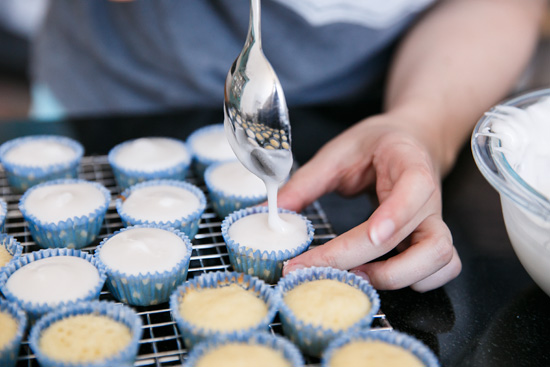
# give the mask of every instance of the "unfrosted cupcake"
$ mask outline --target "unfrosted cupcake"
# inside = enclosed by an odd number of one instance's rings
[[[206,168],[210,165],[214,163],[227,160],[237,159],[226,137],[223,124],[213,124],[205,126],[194,131],[187,139],[187,143],[192,153],[193,159],[193,168],[196,174],[199,178],[203,178]]]
[[[357,332],[346,334],[338,338],[331,342],[323,355],[321,367],[358,367],[362,366],[383,367],[439,367],[438,359],[430,349],[418,340],[411,336],[397,331],[378,331],[362,330]]]
[[[5,367],[14,367],[16,364],[22,338],[26,327],[27,321],[25,313],[16,305],[0,298],[0,366]]]
[[[374,316],[379,310],[380,302],[376,290],[365,280],[349,272],[331,268],[313,267],[291,272],[280,280],[276,288],[282,299],[282,303],[279,312],[284,333],[306,354],[319,358],[330,341],[343,334],[370,327]]]
[[[0,232],[3,231],[6,219],[7,213],[7,204],[1,197],[0,200]]]
[[[150,224],[160,226],[168,226],[178,229],[184,233],[192,240],[198,231],[201,217],[206,207],[206,199],[204,193],[196,186],[187,182],[172,180],[152,180],[135,185],[124,191],[116,201],[116,208],[125,226],[143,224]]]
[[[46,313],[68,304],[80,301],[97,299],[106,279],[104,268],[93,256],[79,250],[69,249],[46,249],[32,252],[22,256],[8,264],[0,274],[0,289],[8,301],[17,303],[27,314],[32,321]]]
[[[36,135],[18,138],[8,141],[0,146],[0,159],[6,172],[9,184],[16,192],[23,192],[32,186],[50,180],[64,178],[76,178],[79,164],[84,152],[82,145],[78,142],[67,137],[54,135]]]
[[[177,139],[165,137],[146,137],[127,141],[117,145],[111,149],[108,155],[108,160],[112,168],[117,183],[121,189],[125,189],[140,182],[155,179],[167,179],[184,180],[188,171],[191,161],[191,155],[185,143]]]
[[[258,278],[235,272],[212,272],[203,274],[190,280],[177,288],[170,298],[170,308],[187,347],[191,348],[202,340],[218,335],[241,335],[256,331],[266,331],[270,322],[274,319],[280,301],[278,295],[265,283]]]
[[[116,232],[110,237],[102,241],[96,249],[96,257],[105,267],[108,278],[106,283],[114,297],[122,302],[134,305],[145,306],[166,302],[175,288],[186,280],[192,249],[191,242],[185,234],[169,227],[142,226],[129,227]]]
[[[109,302],[84,302],[64,307],[43,317],[33,326],[29,335],[29,343],[40,365],[44,367],[88,367],[111,366],[133,366],[138,352],[139,344],[142,333],[142,321],[135,311],[126,306]]]
[[[95,240],[100,231],[111,197],[109,190],[99,183],[77,179],[62,179],[42,183],[28,190],[20,199],[19,208],[27,223],[32,236],[36,243],[44,248],[66,247],[71,248],[83,248]]]
[[[205,183],[208,190],[213,207],[219,218],[224,218],[231,213],[235,211],[262,203],[267,199],[266,187],[263,181],[244,167],[238,160],[229,160],[231,161],[218,162],[211,165],[206,169],[204,177]]]
[[[19,242],[15,238],[10,235],[6,234],[0,234],[0,272],[3,267],[8,265],[8,263],[17,259],[22,255],[23,248]]]
[[[216,367],[220,366],[229,367],[256,367],[260,366],[279,367],[300,367],[304,366],[304,360],[298,349],[291,343],[282,337],[266,333],[258,333],[226,336],[222,337],[220,336],[205,340],[196,346],[189,354],[186,364],[187,367]]]
[[[314,231],[312,224],[308,219],[297,213],[282,209],[277,210],[284,225],[284,230],[273,230],[268,223],[268,206],[256,206],[234,212],[224,219],[221,227],[223,237],[227,246],[231,264],[234,270],[256,276],[269,283],[276,283],[282,275],[283,262],[288,260],[306,251],[313,239]]]

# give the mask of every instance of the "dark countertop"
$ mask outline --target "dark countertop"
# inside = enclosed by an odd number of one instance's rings
[[[498,194],[484,179],[475,165],[469,147],[465,147],[455,168],[444,182],[443,195],[444,218],[450,229],[463,263],[461,276],[441,288],[421,295],[408,289],[381,293],[382,308],[393,328],[415,335],[435,351],[444,366],[550,366],[550,298],[532,281],[515,256],[504,227]],[[41,133],[65,134],[78,140],[84,145],[87,155],[104,155],[116,144],[127,139],[150,135],[174,137],[184,139],[195,129],[203,125],[223,122],[221,111],[191,111],[149,116],[124,116],[105,118],[86,118],[70,121],[43,122],[23,121],[0,122],[0,143],[20,136]],[[293,148],[297,161],[302,163],[323,143],[354,119],[353,114],[344,116],[329,110],[291,110],[293,137]],[[319,201],[338,234],[366,219],[372,207],[367,197],[343,200],[332,194]],[[340,126],[333,123],[337,120],[344,122]]]

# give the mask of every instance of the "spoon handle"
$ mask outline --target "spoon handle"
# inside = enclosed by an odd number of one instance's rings
[[[257,43],[255,45],[261,49],[261,5],[260,0],[251,0],[250,14],[249,35],[253,43]]]

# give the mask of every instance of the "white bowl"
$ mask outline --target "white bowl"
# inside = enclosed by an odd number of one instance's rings
[[[550,201],[523,180],[514,170],[507,161],[505,155],[499,150],[500,140],[495,136],[487,135],[491,130],[492,125],[496,118],[489,113],[482,117],[477,124],[472,135],[471,145],[475,161],[479,169],[487,181],[499,192],[504,220],[507,232],[515,252],[523,266],[532,278],[546,293],[550,296]],[[528,93],[504,102],[503,104],[520,108],[526,108],[542,99],[550,96],[550,89],[544,89]]]

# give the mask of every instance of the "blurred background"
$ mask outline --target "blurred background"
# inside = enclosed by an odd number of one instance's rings
[[[47,7],[48,0],[0,0],[0,121],[26,119],[30,103],[29,82],[28,74],[29,46],[34,34],[38,29]],[[538,49],[521,79],[516,87],[516,92],[550,86],[550,10],[546,16],[546,20],[541,30],[541,36]]]

